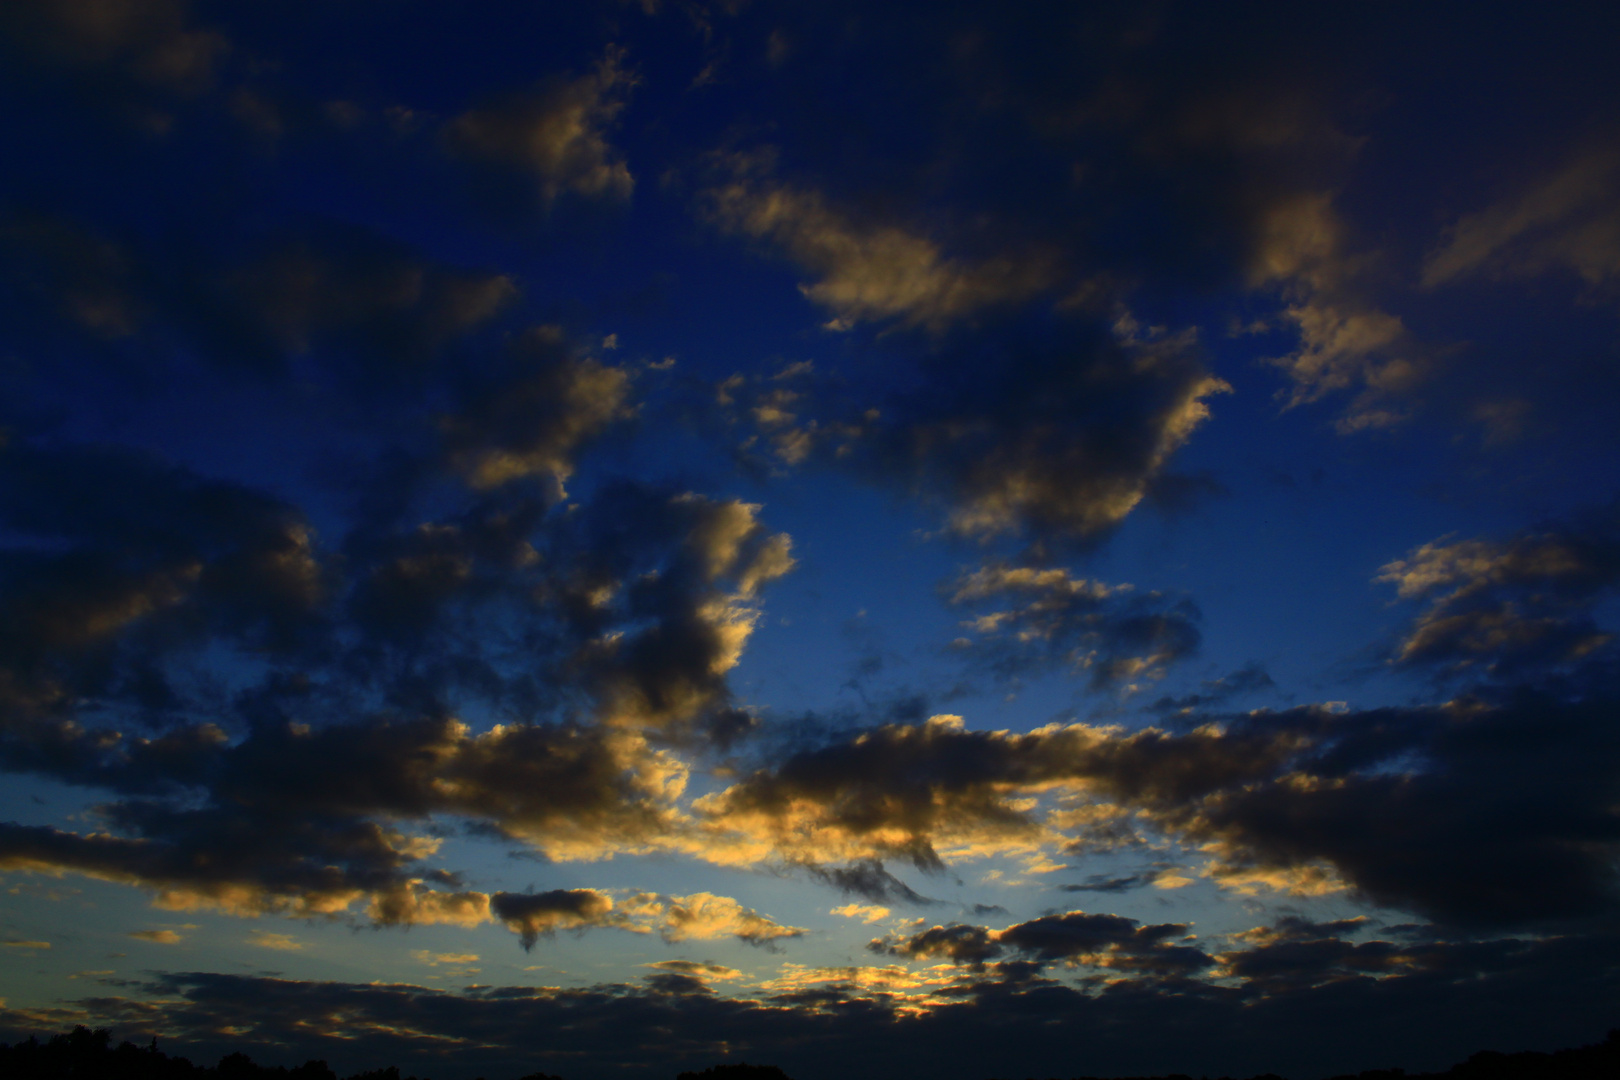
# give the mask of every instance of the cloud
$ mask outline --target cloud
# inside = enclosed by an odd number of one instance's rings
[[[1359,391],[1336,426],[1341,434],[1387,426],[1404,420],[1403,401],[1431,374],[1428,356],[1409,334],[1400,318],[1376,306],[1361,286],[1368,259],[1351,257],[1346,251],[1345,228],[1324,193],[1285,193],[1260,211],[1250,271],[1251,285],[1277,288],[1285,300],[1279,319],[1297,333],[1298,348],[1272,361],[1292,379],[1293,389],[1281,395],[1289,408],[1317,401],[1333,393],[1354,389]]]
[[[769,856],[899,858],[936,870],[950,860],[1066,845],[1074,854],[1117,847],[1124,838],[1163,836],[1202,853],[1200,872],[1226,888],[1314,895],[1348,887],[1372,902],[1460,925],[1516,925],[1589,917],[1613,902],[1617,885],[1612,860],[1620,835],[1606,785],[1620,749],[1604,722],[1606,699],[1577,702],[1524,693],[1499,703],[1463,698],[1442,707],[1356,711],[1311,707],[1233,717],[1182,733],[1058,724],[1023,734],[966,730],[954,717],[872,729],[843,742],[806,750],[694,803],[717,861],[756,862]]]
[[[1154,701],[1148,708],[1155,712],[1188,714],[1222,705],[1233,698],[1276,689],[1276,684],[1264,667],[1255,661],[1219,679],[1201,681],[1199,692],[1179,697],[1167,695]]]
[[[554,482],[560,499],[563,484],[573,472],[577,452],[613,422],[630,416],[630,377],[626,371],[575,355],[557,327],[542,327],[529,330],[512,349],[514,371],[510,377],[484,389],[458,412],[441,419],[447,458],[475,489],[488,489],[534,474]]]
[[[1376,580],[1395,584],[1401,600],[1427,601],[1427,606],[1416,616],[1392,659],[1397,663],[1455,673],[1474,669],[1505,677],[1531,669],[1567,665],[1594,656],[1614,639],[1594,622],[1594,606],[1620,583],[1620,535],[1612,509],[1588,516],[1586,520],[1522,533],[1506,541],[1472,540],[1431,542],[1384,566]]]
[[[291,358],[319,351],[326,366],[353,369],[348,377],[375,392],[417,376],[447,343],[490,321],[519,298],[519,289],[509,275],[450,266],[425,257],[403,243],[358,227],[320,223],[220,275],[216,268],[188,267],[194,278],[176,283],[176,295],[152,297],[150,303],[187,318],[194,336],[216,347],[226,362],[242,363],[241,352],[270,370]]]
[[[460,114],[444,128],[445,145],[456,156],[489,169],[507,172],[533,185],[540,202],[547,208],[566,192],[588,198],[628,199],[635,184],[629,168],[607,139],[607,131],[625,106],[625,96],[637,80],[623,65],[623,51],[610,48],[592,73],[570,81],[554,80],[532,91],[507,95]]]
[[[936,903],[931,898],[921,895],[900,879],[887,870],[878,858],[855,859],[843,867],[825,866],[812,862],[802,863],[803,867],[814,880],[838,889],[847,895],[855,895],[874,901],[899,902],[918,905]]]
[[[288,935],[259,930],[255,930],[245,942],[250,945],[280,951],[302,951],[305,945]]]
[[[1426,257],[1422,281],[1429,288],[1481,274],[1498,278],[1529,278],[1557,269],[1575,273],[1594,296],[1606,294],[1620,273],[1620,200],[1614,195],[1620,174],[1620,152],[1605,142],[1581,150],[1517,194],[1476,213],[1464,215],[1446,229],[1445,240]]]
[[[1187,937],[1188,926],[1181,924],[1142,925],[1136,920],[1115,915],[1072,911],[1010,926],[1000,931],[969,925],[936,926],[910,935],[896,934],[869,942],[869,950],[910,960],[940,958],[981,971],[987,961],[1010,955],[1042,965],[1058,962],[1130,971],[1167,973],[1195,972],[1215,962],[1200,949],[1177,942]]]
[[[1060,891],[1070,892],[1122,893],[1150,884],[1154,878],[1149,874],[1133,874],[1122,876],[1091,875],[1084,883],[1067,883],[1056,886]]]
[[[1184,1071],[1203,1062],[1221,1074],[1353,1072],[1397,1059],[1414,1068],[1440,1068],[1484,1045],[1573,1044],[1594,1038],[1608,1023],[1620,947],[1612,934],[1510,938],[1395,937],[1358,956],[1344,937],[1365,932],[1326,923],[1275,943],[1329,941],[1320,960],[1270,953],[1266,936],[1233,941],[1220,955],[1222,964],[1248,964],[1250,973],[1212,982],[1223,966],[1188,971],[1107,968],[1108,986],[1049,979],[1014,960],[986,966],[985,972],[887,967],[805,970],[785,965],[778,987],[726,995],[674,992],[656,985],[490,986],[450,992],[405,984],[356,984],[208,973],[155,974],[130,997],[108,994],[65,1003],[46,1022],[38,1010],[2,1009],[0,1028],[18,1035],[39,1023],[107,1026],[140,1044],[159,1033],[169,1051],[208,1061],[235,1050],[275,1061],[277,1046],[327,1060],[342,1075],[383,1059],[422,1075],[453,1061],[488,1075],[611,1065],[626,1075],[652,1077],[734,1056],[775,1061],[790,1075],[818,1075],[858,1059],[885,1076],[909,1067],[956,1079],[991,1075],[1011,1044],[1034,1075],[1062,1075],[1079,1037],[1098,1073],[1136,1076]],[[1133,955],[1134,936],[1096,926],[1103,949],[1120,958]],[[538,1049],[519,1032],[551,1032]],[[1379,948],[1408,960],[1376,964]],[[234,1030],[242,1015],[254,1017],[251,1031]],[[1368,1046],[1368,1030],[1381,1032],[1378,1045]],[[672,966],[659,974],[696,976]],[[986,1029],[1002,1036],[987,1047]]]
[[[0,947],[10,948],[47,950],[53,947],[50,941],[24,940],[14,940],[0,941]]]
[[[721,980],[731,980],[741,978],[743,973],[737,969],[718,964],[677,959],[649,963],[643,966],[696,978],[703,978]]]
[[[183,939],[181,935],[171,930],[143,930],[131,932],[126,936],[156,944],[172,945],[180,943]]]
[[[559,858],[601,858],[618,851],[670,850],[684,845],[680,800],[689,767],[670,747],[727,743],[747,728],[726,683],[756,622],[762,589],[793,566],[788,538],[764,528],[755,505],[627,484],[603,487],[591,502],[550,518],[544,494],[500,491],[463,516],[395,532],[383,527],[350,538],[339,560],[292,506],[248,488],[209,480],[143,455],[107,448],[62,449],[18,441],[0,449],[6,525],[21,539],[0,560],[8,590],[0,649],[0,758],[10,767],[116,793],[98,812],[100,832],[5,826],[0,861],[50,872],[71,871],[148,888],[162,906],[310,916],[361,912],[377,924],[476,923],[489,917],[485,894],[461,891],[429,866],[440,841],[414,832],[441,813]],[[534,717],[472,731],[451,703]],[[217,679],[199,678],[194,664],[200,652],[236,658]],[[495,617],[512,639],[471,631]]]
[[[1032,252],[974,260],[947,255],[935,239],[905,226],[881,220],[864,220],[830,202],[820,191],[783,182],[772,176],[772,152],[728,156],[720,167],[727,177],[704,191],[700,199],[706,216],[723,230],[762,241],[780,251],[816,278],[800,291],[834,315],[828,327],[842,330],[864,321],[896,321],[938,331],[981,310],[1025,301],[1053,284],[1054,270],[1050,253]]]
[[[852,919],[856,919],[869,924],[879,922],[887,918],[891,913],[891,909],[881,906],[851,903],[830,909],[829,913]]]
[[[412,957],[429,966],[438,966],[443,965],[462,966],[478,962],[480,958],[479,954],[462,953],[435,953],[429,950],[417,950],[412,952]]]
[[[959,647],[966,656],[1004,678],[1042,669],[1066,669],[1087,673],[1093,690],[1162,677],[1165,666],[1191,654],[1199,647],[1198,610],[1188,600],[1172,601],[1158,593],[1134,595],[1131,585],[1111,585],[1073,577],[1066,569],[992,565],[962,576],[946,587],[947,601],[957,607],[1012,604],[999,610],[988,610],[963,624],[977,639],[964,639]]]
[[[535,894],[497,893],[490,897],[490,907],[493,914],[515,933],[519,933],[524,950],[531,950],[540,936],[549,936],[559,929],[578,929],[590,926],[615,925],[622,921],[622,915],[616,920],[613,915],[614,903],[610,896],[592,889],[556,890]]]
[[[917,391],[890,397],[848,459],[851,466],[943,505],[950,532],[981,541],[1007,536],[1028,538],[1039,552],[1095,543],[1119,525],[1166,476],[1171,457],[1210,415],[1206,399],[1231,388],[1201,367],[1192,335],[1149,334],[1118,320],[1106,327],[1089,320],[1069,319],[1037,330],[1013,324],[957,335],[918,358],[923,381]]]
[[[785,926],[744,906],[733,899],[702,892],[683,897],[671,897],[661,917],[661,934],[667,941],[710,940],[722,937],[733,937],[748,944],[774,949],[776,941],[804,936],[807,931],[801,928]]]
[[[657,932],[668,942],[733,938],[748,944],[775,950],[777,941],[804,936],[805,929],[784,926],[730,898],[703,892],[681,897],[651,893],[634,893],[616,904],[609,894],[587,888],[530,894],[495,893],[490,899],[491,911],[509,928],[520,935],[524,949],[531,949],[538,939],[562,929],[581,930],[593,927],[611,927],[641,933]],[[692,972],[675,972],[688,977]]]
[[[31,64],[59,65],[88,72],[104,71],[138,84],[184,94],[196,93],[210,86],[216,65],[231,46],[220,32],[189,27],[189,2],[183,0],[58,0],[49,4],[11,6],[2,17],[20,52]]]
[[[1068,785],[1099,800],[1126,804],[1191,803],[1224,786],[1265,777],[1283,765],[1295,750],[1286,734],[1256,731],[1232,737],[1211,726],[1178,736],[1152,729],[1126,734],[1117,728],[1051,725],[1026,734],[966,730],[960,717],[939,715],[920,725],[888,725],[863,732],[848,741],[806,750],[693,803],[705,828],[714,834],[712,857],[754,862],[774,851],[788,857],[902,858],[925,870],[944,866],[943,850],[953,857],[1031,851],[1058,840],[1026,795]]]
[[[1008,537],[1025,539],[1042,559],[1100,542],[1139,505],[1187,484],[1170,470],[1171,459],[1210,415],[1207,399],[1231,388],[1203,367],[1195,331],[1171,334],[1162,327],[1141,328],[1126,313],[1105,319],[1086,313],[1027,320],[1010,317],[956,330],[942,338],[905,334],[886,341],[895,375],[907,388],[872,397],[797,364],[768,377],[738,376],[722,381],[715,392],[720,416],[732,427],[749,432],[740,439],[743,462],[765,473],[812,463],[837,468],[913,496],[942,511],[950,534],[986,543]]]
[[[148,236],[65,214],[48,205],[21,203],[0,213],[0,235],[7,241],[0,268],[6,310],[23,338],[67,351],[73,363],[147,393],[174,380],[196,379],[188,364],[194,355],[221,376],[273,381],[297,371],[335,391],[364,398],[368,409],[413,410],[410,391],[422,391],[444,373],[436,365],[450,348],[512,309],[521,292],[508,274],[448,264],[370,228],[316,219],[292,221],[268,237],[220,220],[194,224],[169,243],[157,244]]]

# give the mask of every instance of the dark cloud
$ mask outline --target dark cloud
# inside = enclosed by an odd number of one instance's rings
[[[721,407],[742,413],[755,433],[745,440],[748,451],[776,468],[820,459],[932,502],[945,513],[947,532],[982,542],[1009,536],[1026,540],[1037,554],[1054,554],[1093,544],[1112,532],[1164,477],[1174,454],[1209,415],[1207,399],[1230,388],[1204,367],[1192,336],[1137,326],[1127,315],[1098,318],[1074,315],[1033,323],[1010,321],[956,331],[939,341],[922,335],[897,339],[893,345],[914,389],[872,400],[846,389],[834,395],[792,381],[721,385]]]
[[[125,83],[181,94],[194,94],[210,87],[217,64],[231,47],[223,33],[191,25],[188,0],[53,0],[49,3],[10,6],[0,20],[6,50],[31,66],[67,68],[89,81],[102,83],[102,92],[115,97]]]
[[[1057,543],[1093,540],[1111,531],[1145,496],[1151,481],[1209,413],[1205,399],[1226,386],[1203,369],[1185,340],[1119,341],[1102,332],[1077,329],[1049,340],[1021,340],[1017,332],[955,343],[944,355],[925,364],[928,383],[914,398],[896,401],[884,413],[889,419],[873,437],[872,465],[902,484],[944,499],[951,531],[967,536],[1021,535]]]
[[[1620,171],[1620,149],[1613,134],[1579,150],[1513,195],[1485,209],[1464,215],[1447,228],[1443,242],[1429,253],[1424,266],[1423,284],[1432,288],[1476,275],[1516,278],[1532,277],[1556,270],[1575,275],[1592,298],[1612,299],[1620,264],[1620,203],[1613,194]]]
[[[1002,954],[1003,950],[993,933],[982,926],[955,924],[949,926],[935,926],[910,935],[891,939],[875,939],[867,945],[871,951],[910,960],[926,960],[939,958],[981,970],[985,962]]]
[[[1579,521],[1525,532],[1503,543],[1488,540],[1434,541],[1383,567],[1378,580],[1396,584],[1401,599],[1427,601],[1394,654],[1395,663],[1457,673],[1473,670],[1504,677],[1568,665],[1591,657],[1611,644],[1614,636],[1597,625],[1593,608],[1620,583],[1620,512],[1611,507]]]
[[[1151,884],[1153,880],[1153,874],[1140,873],[1130,875],[1111,877],[1104,875],[1093,875],[1082,883],[1067,883],[1056,886],[1061,891],[1078,893],[1089,892],[1113,894],[1125,892]]]
[[[921,867],[940,865],[939,847],[978,852],[1015,849],[1050,828],[1076,835],[1081,852],[1093,827],[1157,831],[1204,848],[1216,883],[1311,893],[1347,885],[1372,901],[1467,925],[1509,924],[1595,915],[1610,908],[1616,893],[1613,860],[1620,829],[1613,807],[1613,776],[1620,749],[1608,719],[1616,706],[1608,699],[1574,702],[1526,693],[1499,704],[1464,699],[1443,707],[1346,712],[1309,708],[1236,717],[1181,734],[1058,725],[1023,734],[966,731],[948,720],[868,731],[854,740],[799,754],[698,803],[710,826],[791,852],[808,843],[818,849],[910,858]],[[1059,806],[1045,818],[1014,798],[1055,785],[1071,785],[1086,796],[1078,808]]]
[[[962,625],[978,637],[960,639],[958,648],[973,661],[1006,678],[1044,669],[1064,669],[1087,674],[1094,690],[1160,677],[1166,666],[1194,653],[1201,641],[1198,609],[1188,599],[1173,600],[1158,593],[1135,594],[1129,585],[1115,585],[1074,577],[1064,569],[993,565],[962,576],[945,590],[952,606],[978,608],[983,612]]]
[[[847,895],[856,895],[876,903],[895,902],[923,905],[938,902],[917,892],[903,881],[888,871],[877,858],[855,860],[843,867],[832,867],[805,863],[805,869],[814,880],[838,889]]]
[[[1189,927],[1183,924],[1139,925],[1137,921],[1114,915],[1092,914],[1076,911],[1015,925],[1000,932],[997,940],[1007,947],[1039,961],[1092,962],[1104,967],[1168,972],[1195,971],[1212,963],[1200,949],[1171,941],[1186,938]]]
[[[1149,707],[1153,712],[1187,714],[1210,710],[1226,704],[1229,700],[1247,695],[1276,689],[1276,684],[1264,667],[1256,662],[1220,678],[1202,681],[1199,692],[1178,697],[1167,695],[1156,700]]]
[[[69,352],[75,365],[89,359],[98,378],[112,374],[145,395],[195,375],[196,360],[222,374],[277,381],[293,374],[325,390],[365,396],[371,409],[386,404],[390,413],[417,408],[412,395],[444,380],[435,367],[450,347],[513,307],[520,290],[506,274],[448,265],[405,243],[364,227],[321,220],[290,223],[269,234],[243,228],[241,221],[189,222],[161,244],[128,225],[104,226],[53,210],[43,196],[36,205],[5,205],[0,227],[6,243],[0,257],[0,302],[15,321],[20,340]]]
[[[628,199],[635,182],[624,160],[607,139],[607,131],[624,105],[624,98],[636,79],[623,65],[621,52],[610,49],[592,73],[567,82],[557,78],[531,92],[510,94],[460,114],[444,130],[445,146],[454,154],[487,170],[495,185],[490,192],[503,203],[517,207],[537,203],[547,208],[565,193],[591,198]]]
[[[1062,963],[1132,971],[1167,973],[1195,972],[1215,962],[1200,949],[1170,940],[1187,938],[1188,925],[1179,924],[1140,925],[1138,921],[1120,916],[1076,911],[1051,915],[996,931],[969,925],[936,926],[910,935],[895,935],[869,943],[870,951],[915,960],[940,958],[981,971],[987,961],[1011,956],[1041,964]]]
[[[1136,805],[1191,805],[1226,786],[1254,782],[1282,768],[1297,752],[1291,734],[1255,729],[1232,735],[1207,727],[1181,736],[1150,729],[1126,735],[1116,729],[1055,725],[1024,734],[965,730],[958,717],[941,716],[921,725],[887,725],[823,747],[803,751],[768,769],[762,769],[696,805],[714,831],[740,834],[788,853],[848,852],[851,856],[904,858],[925,869],[944,865],[936,845],[977,853],[1020,848],[1048,837],[1039,818],[1026,807],[1015,806],[1016,792],[1074,781],[1089,784],[1099,801]]]
[[[1441,1069],[1482,1047],[1552,1047],[1590,1042],[1610,1023],[1619,955],[1612,935],[1471,941],[1434,939],[1401,947],[1402,962],[1383,966],[1328,930],[1316,941],[1342,942],[1336,958],[1295,956],[1292,981],[1273,982],[1264,944],[1240,946],[1221,961],[1254,963],[1255,976],[1234,975],[1223,988],[1166,971],[1115,969],[1109,984],[1076,986],[994,964],[927,999],[859,990],[847,980],[779,994],[713,995],[687,983],[654,986],[606,985],[573,989],[497,986],[448,992],[407,985],[306,982],[253,976],[195,973],[156,976],[136,997],[117,990],[42,1012],[9,1009],[0,1014],[0,1027],[17,1038],[40,1024],[94,1023],[142,1044],[157,1034],[169,1050],[205,1060],[242,1049],[263,1063],[322,1057],[341,1073],[386,1060],[423,1075],[522,1075],[539,1067],[588,1080],[611,1073],[652,1076],[728,1058],[775,1061],[790,1075],[815,1075],[858,1060],[873,1075],[891,1075],[907,1067],[958,1080],[1006,1071],[1009,1059],[1036,1076],[1073,1072],[1075,1039],[1084,1041],[1088,1070],[1107,1075],[1165,1074],[1203,1067],[1225,1075],[1350,1073],[1369,1068]],[[254,1017],[251,1031],[236,1031],[234,1020]]]
[[[753,626],[761,587],[792,566],[786,537],[766,531],[750,505],[628,485],[603,489],[591,504],[548,518],[548,500],[517,497],[383,539],[353,540],[339,559],[292,506],[242,486],[215,482],[141,454],[17,443],[0,450],[6,528],[31,542],[5,552],[7,631],[0,635],[1,751],[8,766],[116,793],[98,817],[114,834],[86,835],[9,826],[0,856],[8,865],[68,870],[142,886],[168,907],[214,906],[243,913],[359,914],[381,924],[487,919],[490,901],[427,864],[439,842],[407,831],[443,814],[558,857],[683,845],[679,793],[689,766],[648,739],[702,747],[713,714],[735,711],[725,679]],[[505,709],[508,720],[478,732],[453,717],[459,707],[479,702]],[[749,913],[731,912],[740,937],[765,944],[783,935]],[[219,675],[198,674],[198,657],[229,658]],[[720,917],[712,902],[695,919],[703,927]]]
[[[613,909],[612,898],[589,888],[569,890],[553,890],[536,894],[495,893],[489,897],[491,913],[519,935],[524,949],[530,951],[542,934],[548,936],[560,928],[572,929],[605,924]]]
[[[456,414],[442,420],[448,458],[474,488],[487,489],[531,475],[541,475],[554,483],[559,491],[574,469],[578,450],[614,421],[630,415],[628,374],[624,370],[574,355],[560,328],[548,327],[530,330],[514,348],[514,375],[483,389]]]

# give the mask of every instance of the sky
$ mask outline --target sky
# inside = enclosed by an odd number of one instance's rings
[[[659,1078],[733,1059],[778,1065],[795,1079],[1279,1073],[1301,1080],[1372,1068],[1439,1069],[1468,1054],[1589,1044],[1620,1023],[1620,75],[1620,8],[1598,4],[966,3],[33,0],[0,6],[0,1041],[87,1024],[206,1063],[238,1050],[265,1064],[395,1065],[425,1077]]]

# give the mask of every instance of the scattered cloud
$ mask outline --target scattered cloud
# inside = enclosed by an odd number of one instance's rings
[[[1533,277],[1558,269],[1575,274],[1594,297],[1608,295],[1620,270],[1620,200],[1615,197],[1616,180],[1620,178],[1620,152],[1608,141],[1578,151],[1518,193],[1483,210],[1458,218],[1425,261],[1422,282],[1427,287],[1446,285],[1477,274],[1504,279]]]
[[[250,945],[280,951],[300,951],[304,949],[304,943],[297,940],[289,935],[259,930],[255,930],[245,942]]]
[[[889,908],[877,905],[866,905],[851,903],[830,909],[830,914],[838,915],[850,919],[856,919],[868,924],[880,922],[889,917],[892,912]]]
[[[963,654],[1004,678],[1044,669],[1064,669],[1086,674],[1093,689],[1126,686],[1162,677],[1166,666],[1194,653],[1200,642],[1198,609],[1187,599],[1172,600],[1158,593],[1135,594],[1130,584],[1114,585],[1073,577],[1067,569],[990,565],[960,577],[946,588],[947,601],[955,607],[1012,605],[984,612],[962,624],[975,637],[962,639],[958,647]]]
[[[1614,639],[1594,622],[1594,606],[1620,583],[1620,537],[1614,512],[1606,509],[1580,522],[1524,533],[1506,541],[1441,539],[1424,545],[1382,568],[1377,580],[1394,584],[1401,600],[1426,601],[1392,657],[1397,664],[1427,666],[1452,673],[1473,669],[1504,677],[1528,669],[1571,664],[1594,656]]]
[[[531,91],[499,97],[454,118],[444,129],[445,144],[454,155],[489,169],[508,171],[533,183],[540,202],[547,208],[565,193],[591,198],[628,199],[635,181],[624,159],[609,142],[607,132],[625,106],[626,96],[637,80],[624,65],[623,50],[610,48],[591,73],[569,81],[553,80]]]
[[[935,238],[893,222],[862,219],[830,202],[821,191],[780,181],[772,175],[773,153],[728,156],[719,167],[725,178],[703,192],[702,201],[707,216],[723,230],[765,242],[796,262],[816,279],[800,288],[805,296],[834,314],[827,328],[845,330],[860,322],[893,320],[939,331],[984,309],[1024,301],[1052,285],[1054,259],[1046,251],[999,255],[979,260],[948,256]]]

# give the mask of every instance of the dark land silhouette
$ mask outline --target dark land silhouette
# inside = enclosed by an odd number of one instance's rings
[[[256,1065],[245,1053],[226,1054],[215,1066],[200,1066],[183,1057],[168,1055],[153,1042],[144,1048],[126,1040],[114,1048],[109,1030],[81,1026],[41,1042],[36,1036],[13,1044],[0,1044],[0,1076],[8,1080],[340,1080],[324,1060],[311,1060],[296,1067]],[[1478,1052],[1442,1072],[1410,1073],[1398,1068],[1339,1075],[1330,1080],[1616,1080],[1620,1075],[1620,1029],[1613,1029],[1601,1043],[1549,1052]],[[740,1062],[719,1064],[699,1071],[682,1071],[675,1080],[794,1080],[777,1067]],[[396,1065],[353,1073],[342,1080],[429,1080],[401,1074]],[[1077,1075],[1068,1080],[1195,1080],[1184,1073],[1164,1076],[1103,1078]],[[532,1072],[517,1080],[562,1080],[544,1072]],[[1269,1072],[1249,1080],[1286,1080]]]

